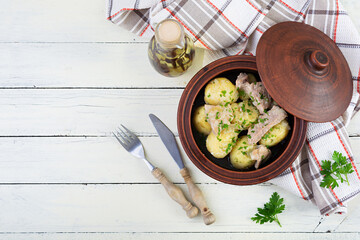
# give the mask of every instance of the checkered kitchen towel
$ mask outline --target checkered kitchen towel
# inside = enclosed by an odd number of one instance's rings
[[[211,60],[225,56],[243,54],[254,55],[256,51],[256,46],[263,33],[270,27],[279,22],[288,21],[304,22],[319,29],[333,39],[341,50],[348,62],[352,73],[354,88],[352,100],[346,112],[335,121],[324,123],[309,123],[306,143],[301,153],[292,166],[270,182],[282,187],[304,199],[311,201],[318,206],[321,214],[340,213],[346,212],[346,203],[360,192],[360,178],[350,146],[348,134],[345,128],[353,116],[360,108],[359,96],[360,92],[360,38],[353,24],[342,7],[338,0],[200,0],[109,0],[108,19],[114,23],[120,25],[134,33],[148,39],[154,34],[154,28],[159,21],[168,18],[175,18],[183,25],[188,35],[192,37],[196,45],[213,51],[206,51]],[[345,183],[334,189],[326,189],[319,186],[322,179],[320,172],[321,168],[321,160],[330,159],[335,149],[345,155],[354,167],[355,172],[349,176],[350,186]]]

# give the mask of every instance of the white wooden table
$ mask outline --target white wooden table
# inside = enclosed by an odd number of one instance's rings
[[[201,68],[201,51],[199,51],[196,63],[188,73],[176,79],[169,79],[156,74],[147,61],[147,42],[113,25],[105,19],[105,0],[65,0],[59,1],[23,0],[0,0],[0,206],[0,239],[192,239],[240,239],[291,239],[295,238],[306,239],[360,239],[359,230],[360,215],[359,198],[350,203],[348,216],[322,217],[315,206],[269,183],[243,187],[223,184],[208,177],[198,170],[183,153],[185,161],[199,187],[204,191],[210,208],[217,215],[217,222],[210,226],[204,226],[201,217],[189,220],[181,208],[171,200],[149,172],[144,164],[127,153],[110,134],[121,122],[140,135],[149,159],[163,170],[178,186],[187,191],[176,166],[157,135],[148,117],[149,112],[156,114],[176,133],[176,114],[178,102],[183,89],[193,74]],[[258,225],[249,219],[274,191],[278,191],[285,199],[287,209],[280,217],[283,227],[274,224]],[[360,165],[360,116],[349,127],[351,141],[358,165]],[[355,23],[360,31],[360,4],[358,0],[343,1]]]

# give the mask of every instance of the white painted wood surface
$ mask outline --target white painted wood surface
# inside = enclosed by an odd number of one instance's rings
[[[315,206],[269,183],[244,187],[227,185],[207,177],[193,165],[183,152],[184,159],[195,181],[204,192],[209,206],[217,217],[217,223],[205,227],[200,216],[190,221],[179,206],[170,199],[142,162],[128,154],[111,136],[111,131],[121,122],[140,135],[149,159],[166,173],[168,177],[187,193],[186,188],[176,166],[157,135],[147,116],[150,112],[156,114],[177,134],[176,117],[177,105],[183,89],[194,73],[201,68],[202,50],[197,52],[198,58],[190,71],[180,78],[168,79],[154,72],[147,61],[145,41],[117,27],[105,20],[105,0],[84,1],[0,0],[0,129],[0,239],[195,239],[199,238],[216,239],[360,239],[359,230],[360,214],[359,197],[349,204],[349,214],[326,217],[320,215]],[[278,191],[285,199],[287,209],[280,217],[283,229],[273,224],[256,225],[249,219],[274,191]],[[349,127],[355,159],[360,165],[360,114]],[[342,2],[360,30],[360,5],[358,0],[347,0]]]

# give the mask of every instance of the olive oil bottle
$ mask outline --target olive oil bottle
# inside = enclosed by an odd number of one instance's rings
[[[183,26],[177,21],[172,19],[167,19],[157,24],[154,37],[150,41],[148,49],[148,55],[150,62],[155,69],[161,74],[168,77],[174,77],[179,76],[185,72],[191,65],[195,54],[194,43],[184,32]]]

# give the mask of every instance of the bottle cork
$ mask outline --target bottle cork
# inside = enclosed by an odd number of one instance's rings
[[[155,31],[155,35],[156,39],[161,46],[165,48],[170,48],[181,47],[183,43],[184,36],[184,32],[183,27],[179,22],[173,19],[168,19],[164,20],[158,24]]]

